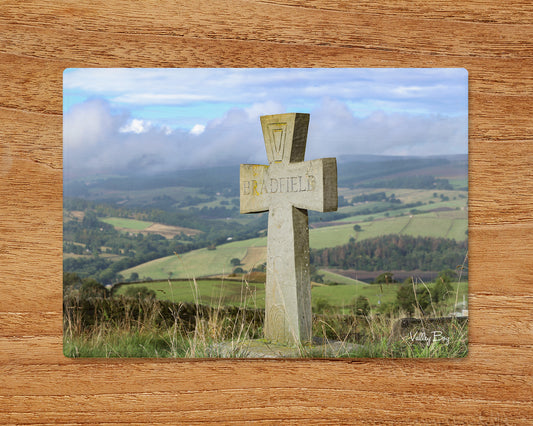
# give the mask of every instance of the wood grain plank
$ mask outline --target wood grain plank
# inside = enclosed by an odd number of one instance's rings
[[[414,1],[377,2],[369,0],[365,0],[355,3],[339,0],[265,0],[261,3],[291,6],[295,8],[311,8],[319,10],[331,10],[343,13],[365,13],[377,15],[408,16],[419,15],[419,19],[432,20],[438,20],[445,19],[453,21],[466,21],[476,23],[527,25],[531,24],[531,16],[533,9],[529,1],[514,1],[506,2],[506,8],[495,7],[488,2],[475,2],[462,0],[451,2],[445,0],[428,2],[420,1]]]
[[[416,415],[411,411],[398,412],[392,409],[383,408],[366,410],[359,405],[357,399],[352,399],[352,407],[340,409],[332,408],[317,403],[312,407],[292,405],[259,405],[249,408],[224,409],[224,400],[213,399],[212,409],[161,413],[157,409],[139,413],[133,410],[122,412],[111,411],[108,415],[102,415],[102,408],[94,412],[79,411],[76,416],[77,424],[122,424],[124,418],[135,418],[135,424],[148,424],[152,425],[165,424],[205,424],[206,419],[211,419],[210,423],[241,423],[245,418],[249,422],[264,424],[272,424],[283,422],[301,424],[340,424],[367,423],[370,411],[373,424],[409,424],[413,423],[436,424],[458,423],[469,424],[486,424],[490,422],[517,424],[527,424],[529,418],[527,414],[519,415],[521,408],[514,405],[493,404],[473,405],[469,412],[462,412],[460,407],[446,403],[447,413],[436,414],[430,411],[432,400],[418,405]],[[42,410],[39,414],[25,413],[18,416],[10,414],[7,418],[10,423],[16,424],[27,421],[40,423],[44,420],[46,424],[71,424],[73,417],[69,414],[62,415],[47,412],[46,407],[38,406]],[[406,411],[411,407],[405,405]]]
[[[531,2],[522,1],[449,1],[406,2],[322,0],[214,1],[183,2],[165,1],[137,3],[101,0],[89,3],[40,1],[2,3],[0,20],[0,264],[2,296],[0,310],[0,423],[139,423],[160,424],[250,421],[308,423],[532,423],[532,304],[532,162],[533,27]],[[61,345],[61,249],[62,73],[65,68],[85,66],[118,67],[289,67],[465,67],[469,72],[469,183],[469,240],[470,338],[469,356],[460,360],[251,361],[73,360],[63,357]]]
[[[468,422],[485,421],[496,414],[509,421],[516,421],[528,419],[521,411],[527,413],[527,407],[519,403],[507,403],[487,401],[477,402],[458,397],[447,399],[429,396],[424,398],[398,396],[391,393],[385,395],[392,403],[385,408],[380,402],[382,394],[353,391],[331,392],[332,403],[316,403],[324,394],[320,392],[307,391],[295,396],[293,389],[284,389],[274,388],[272,394],[266,395],[256,392],[250,392],[247,396],[243,396],[242,391],[231,392],[191,394],[186,396],[182,394],[130,395],[118,399],[112,395],[99,397],[28,399],[35,404],[46,403],[44,413],[35,419],[56,423],[69,422],[69,413],[64,411],[63,407],[77,404],[80,408],[76,420],[80,422],[120,422],[125,415],[135,416],[136,422],[146,423],[176,421],[180,422],[199,421],[209,416],[220,422],[237,421],[245,416],[252,421],[257,420],[297,420],[301,422],[323,422],[318,419],[329,419],[331,423],[351,417],[352,421],[367,418],[369,409],[376,422],[392,421],[409,422],[413,421],[444,422],[452,418]],[[17,401],[7,400],[15,406],[8,419],[16,422],[27,418],[26,405],[18,406]],[[199,396],[210,395],[211,404],[198,404]],[[114,410],[115,406],[127,406],[134,407],[130,410]],[[427,409],[434,406],[443,407],[437,413]],[[367,409],[357,403],[362,400],[368,401]],[[110,411],[104,411],[101,407],[111,407]]]
[[[5,312],[0,312],[0,337],[21,337],[28,338],[48,336],[53,336],[57,338],[62,336],[62,311],[52,311],[48,312],[35,309],[37,310],[22,312],[15,312],[11,311]]]
[[[177,7],[172,1],[159,1],[157,9],[140,9],[136,4],[125,1],[112,2],[101,0],[82,5],[72,1],[65,4],[45,3],[36,8],[30,3],[17,3],[15,7],[7,9],[1,16],[4,22],[30,27],[41,26],[45,28],[74,28],[88,32],[105,32],[109,35],[120,34],[153,35],[225,40],[230,39],[295,44],[330,46],[363,47],[367,49],[423,52],[430,55],[467,56],[474,50],[479,56],[494,57],[531,57],[533,52],[529,42],[533,33],[530,25],[524,25],[518,33],[515,25],[502,23],[497,26],[480,22],[450,21],[444,18],[439,21],[440,37],[427,37],[435,28],[434,22],[410,14],[380,15],[362,13],[356,10],[350,13],[299,7],[295,12],[282,5],[271,4],[267,7],[262,3],[239,0],[202,0],[192,3],[184,3]],[[153,19],[157,19],[157,25],[153,25]],[[395,37],[390,37],[391,32],[395,32]]]
[[[52,69],[62,72],[63,68],[79,66],[127,67],[221,67],[368,67],[464,67],[477,77],[470,81],[470,93],[481,91],[494,96],[499,94],[523,96],[533,91],[530,69],[533,59],[521,56],[484,58],[473,49],[467,54],[458,57],[446,56],[432,57],[420,51],[407,52],[395,51],[384,42],[382,50],[372,50],[364,46],[354,47],[294,45],[264,41],[220,39],[215,44],[211,40],[182,37],[174,35],[156,36],[119,33],[111,37],[104,31],[93,33],[67,27],[63,29],[33,28],[30,33],[27,28],[12,24],[5,24],[0,18],[0,27],[4,42],[0,47],[4,68],[14,71],[13,62],[23,61],[36,78]],[[60,111],[61,92],[54,101]],[[56,81],[62,77],[59,72],[52,77]],[[20,77],[14,77],[15,86]],[[33,97],[26,101],[34,102]]]
[[[531,363],[525,364],[525,360],[531,360],[531,346],[526,348],[505,348],[495,345],[473,345],[468,358],[453,360],[357,359],[352,361],[340,360],[211,360],[89,359],[68,359],[55,351],[55,364],[52,364],[54,355],[48,353],[49,361],[28,363],[9,363],[0,365],[0,371],[7,373],[0,395],[7,396],[19,395],[22,386],[26,395],[49,395],[120,394],[142,392],[169,392],[179,390],[185,393],[211,390],[246,389],[292,388],[296,389],[341,390],[355,389],[372,392],[391,392],[406,394],[417,392],[445,396],[461,395],[467,387],[471,399],[484,399],[528,402],[531,396]],[[283,374],[271,374],[277,369],[283,370]],[[486,387],[491,382],[498,385]]]

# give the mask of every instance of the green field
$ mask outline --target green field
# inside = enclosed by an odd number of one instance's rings
[[[141,231],[149,227],[154,224],[151,222],[143,221],[139,220],[123,218],[113,217],[108,217],[98,219],[103,222],[107,223],[117,228],[121,228]]]
[[[357,214],[356,210],[354,214],[338,220],[338,222],[368,221],[373,219],[384,218],[388,217],[387,212],[390,217],[405,215],[410,215],[410,212],[413,208],[409,207],[410,208],[403,208],[376,213],[368,214]],[[414,208],[414,209],[422,212],[428,212],[432,210],[443,208],[449,208],[454,210],[461,211],[466,215],[464,212],[466,209],[467,203],[466,199],[454,199],[442,202],[440,201],[436,201],[431,204],[425,204]],[[351,207],[344,207],[339,210],[345,213],[351,213],[354,209]]]
[[[243,259],[246,254],[247,247],[234,247],[227,245],[218,246],[216,250],[209,250],[206,248],[196,250],[180,255],[173,255],[154,260],[125,270],[119,273],[127,278],[135,271],[141,279],[164,279],[169,277],[169,273],[172,278],[196,278],[225,273],[229,273],[234,269],[230,262],[232,258]]]
[[[466,211],[450,211],[446,212],[432,212],[415,215],[409,215],[386,218],[379,220],[358,223],[361,228],[359,232],[354,231],[353,224],[339,225],[314,229],[310,230],[310,244],[311,248],[317,249],[347,244],[352,237],[359,241],[389,234],[451,238],[461,241],[466,240],[467,216]]]
[[[457,241],[463,241],[467,238],[468,221],[467,217],[464,219],[459,219],[452,222],[451,226],[448,230],[447,234],[447,238],[454,239]]]
[[[449,179],[449,183],[455,188],[467,188],[468,186],[468,178],[451,178],[453,179]]]
[[[353,229],[353,223],[310,229],[310,248],[317,249],[336,246],[346,244],[352,236],[358,240],[373,238],[389,234],[399,234],[417,236],[430,236],[452,238],[461,241],[466,240],[467,216],[466,211],[450,211],[448,212],[432,212],[416,215],[411,218],[407,215],[390,217],[377,220],[358,223],[363,230],[357,233]],[[224,247],[251,247],[266,246],[267,240],[265,236],[252,239],[232,242],[224,245]],[[354,221],[354,219],[368,219],[369,215],[364,217],[359,216],[347,218],[340,221]],[[373,215],[375,219],[381,215]]]
[[[467,196],[467,191],[457,190],[440,190],[418,189],[398,188],[396,189],[382,188],[371,189],[367,188],[363,189],[359,188],[353,189],[339,188],[339,194],[349,201],[355,196],[359,196],[365,194],[373,194],[383,192],[389,197],[394,194],[395,198],[401,200],[403,204],[407,204],[419,202],[427,205],[431,200],[433,207],[441,207],[445,201],[442,201],[440,197],[442,195],[447,197],[452,201],[462,200],[463,206],[466,202]],[[382,205],[387,203],[376,201],[372,201],[367,203],[360,203],[350,206],[343,207],[342,210],[355,213],[360,210],[370,207]]]
[[[324,282],[328,283],[328,282],[341,284],[358,285],[366,286],[370,285],[362,281],[357,280],[329,271],[320,269],[318,272],[319,274],[324,276]]]
[[[311,248],[314,249],[339,246],[348,243],[349,239],[355,236],[355,232],[351,223],[346,225],[340,225],[311,229],[309,233],[309,243]]]
[[[171,281],[166,280],[144,283],[123,285],[117,290],[117,294],[124,294],[129,287],[146,287],[155,291],[158,299],[180,302],[207,304],[214,307],[228,305],[264,308],[265,298],[265,289],[263,283],[249,283],[241,281],[221,280],[193,280]],[[323,298],[330,305],[341,309],[352,305],[359,295],[368,298],[370,305],[376,308],[382,304],[395,302],[398,288],[400,284],[389,284],[385,285],[360,283],[362,284],[346,284],[313,286],[311,291],[313,302]],[[458,287],[457,302],[462,302],[463,296],[467,297],[468,282],[453,283],[453,293],[447,302],[448,306],[452,307],[456,303],[455,293]]]
[[[197,303],[213,306],[223,306],[227,305],[242,306],[264,308],[265,300],[265,289],[263,283],[245,283],[240,281],[226,280],[194,280],[167,281],[157,281],[146,283],[121,285],[117,291],[118,295],[124,294],[129,287],[146,287],[155,291],[158,299],[163,300],[169,300],[174,302]]]
[[[327,300],[330,305],[341,308],[353,305],[356,298],[360,296],[366,297],[373,308],[376,308],[386,303],[391,303],[395,301],[399,283],[378,285],[380,284],[367,284],[363,283],[363,285],[341,285],[312,287],[312,296],[313,300],[320,298]],[[461,303],[463,299],[463,294],[467,299],[468,295],[468,282],[462,282],[460,283],[452,283],[453,288],[452,293],[446,301],[446,304],[451,310],[455,303]]]
[[[342,308],[353,305],[356,298],[361,295],[368,298],[370,305],[377,306],[378,302],[383,303],[394,302],[399,284],[379,285],[348,285],[344,284],[342,285],[316,287],[312,289],[312,294],[313,300],[320,298],[327,300],[330,305]]]

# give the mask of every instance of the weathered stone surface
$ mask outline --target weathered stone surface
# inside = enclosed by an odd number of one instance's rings
[[[279,342],[303,342],[311,340],[311,298],[309,270],[309,250],[308,209],[324,212],[337,210],[337,171],[335,158],[327,158],[309,161],[304,161],[304,157],[309,119],[309,114],[292,113],[260,117],[261,121],[269,165],[240,165],[240,191],[241,213],[252,213],[269,211],[265,313],[265,338]]]

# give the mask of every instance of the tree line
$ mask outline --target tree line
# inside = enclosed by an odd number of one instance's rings
[[[444,238],[418,237],[393,234],[356,242],[352,237],[347,244],[331,248],[317,249],[311,250],[310,255],[311,263],[318,266],[371,271],[382,270],[413,270],[432,271],[453,268],[463,263],[467,252],[467,241],[457,242],[453,240]]]

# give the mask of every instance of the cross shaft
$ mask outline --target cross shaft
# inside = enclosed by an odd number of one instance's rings
[[[253,213],[269,211],[269,217],[267,247],[267,266],[264,333],[266,338],[277,342],[298,343],[310,340],[312,323],[310,278],[309,271],[309,248],[308,209],[323,211],[333,211],[337,209],[337,183],[336,160],[332,158],[304,161],[309,115],[292,113],[261,117],[261,121],[269,165],[241,165],[240,173],[241,213]]]

